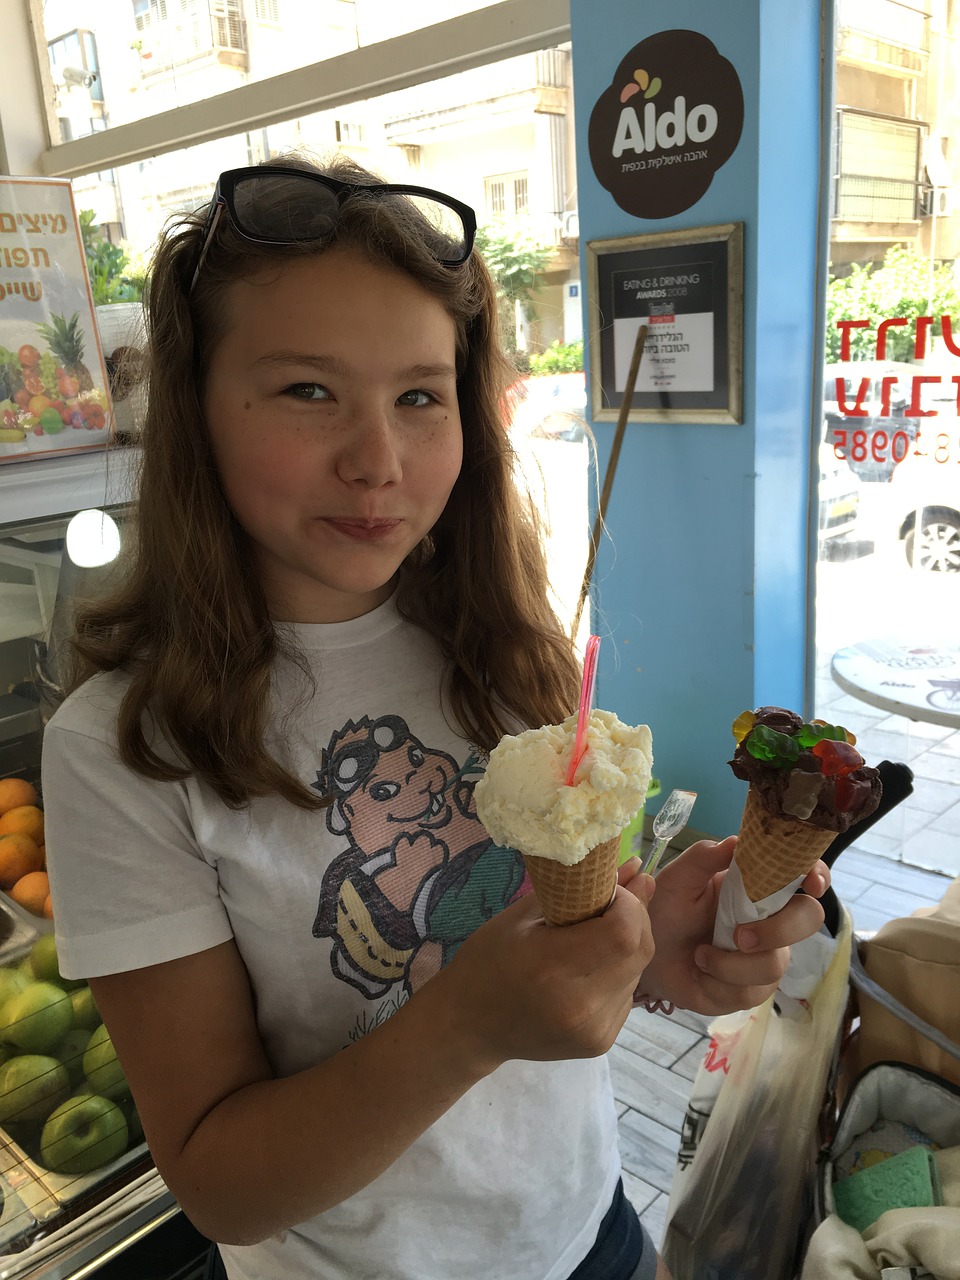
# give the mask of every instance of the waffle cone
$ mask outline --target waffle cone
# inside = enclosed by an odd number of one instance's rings
[[[553,925],[568,925],[602,914],[611,903],[617,882],[620,840],[619,835],[594,847],[578,864],[567,865],[542,857],[524,855],[524,862],[545,919]]]
[[[765,808],[756,790],[751,786],[748,790],[743,812],[735,857],[750,902],[760,901],[809,871],[837,836],[836,832],[820,828],[798,819],[776,817]]]

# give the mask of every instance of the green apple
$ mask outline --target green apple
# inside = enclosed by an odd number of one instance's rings
[[[16,1046],[24,1053],[41,1054],[50,1051],[73,1025],[73,1010],[69,995],[61,988],[49,982],[31,982],[20,992],[7,999],[0,1010],[0,1039]]]
[[[54,1050],[56,1058],[66,1067],[73,1089],[82,1084],[86,1087],[83,1058],[91,1037],[90,1031],[80,1027],[75,1027],[68,1031],[63,1039]]]
[[[90,1031],[94,1030],[102,1021],[92,991],[89,986],[85,985],[69,992],[71,1002],[73,1009],[74,1026]]]
[[[87,1082],[92,1092],[113,1099],[129,1094],[129,1087],[108,1032],[105,1025],[101,1023],[93,1032],[83,1058],[83,1068]]]
[[[0,970],[0,1010],[9,997],[22,991],[31,981],[20,969],[6,966],[2,966]]]
[[[33,978],[55,984],[67,990],[78,988],[85,984],[85,979],[68,979],[61,976],[54,935],[50,933],[40,935],[27,957]]]
[[[66,1068],[54,1058],[43,1055],[24,1054],[13,1058],[0,1066],[0,1123],[27,1121],[41,1122],[69,1096],[70,1082]]]
[[[70,1098],[57,1107],[48,1117],[42,1130],[40,1147],[41,1161],[47,1169],[60,1173],[74,1175],[90,1173],[120,1156],[128,1146],[128,1125],[123,1113],[115,1103],[99,1095],[87,1094]]]

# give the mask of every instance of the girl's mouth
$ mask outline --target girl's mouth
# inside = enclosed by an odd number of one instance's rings
[[[398,519],[383,519],[341,518],[327,517],[324,522],[336,531],[353,540],[367,542],[385,539],[403,523]]]

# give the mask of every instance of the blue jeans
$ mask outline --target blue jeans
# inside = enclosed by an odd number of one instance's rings
[[[216,1245],[212,1243],[207,1258],[202,1280],[227,1280],[226,1272],[218,1249]]]
[[[569,1280],[655,1280],[657,1256],[654,1243],[641,1223],[633,1206],[625,1195],[622,1180],[619,1180],[611,1206],[601,1223],[594,1246],[572,1274]]]

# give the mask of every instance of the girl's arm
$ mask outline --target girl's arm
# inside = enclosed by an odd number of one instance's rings
[[[653,953],[644,895],[620,889],[605,916],[565,930],[544,925],[532,894],[501,913],[464,942],[453,961],[376,1030],[321,1064],[285,1078],[274,1078],[259,1038],[247,973],[233,941],[177,960],[89,981],[131,1087],[157,1167],[189,1219],[212,1240],[249,1245],[326,1210],[368,1185],[477,1082],[511,1058],[546,1060],[600,1055],[610,1047],[626,1018],[639,975]]]

